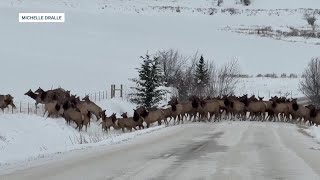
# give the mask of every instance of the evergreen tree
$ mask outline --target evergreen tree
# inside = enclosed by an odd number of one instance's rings
[[[139,76],[138,78],[132,79],[132,81],[136,83],[136,87],[131,87],[137,92],[132,94],[134,98],[131,98],[131,101],[139,105],[142,105],[148,108],[149,108],[157,104],[162,100],[163,100],[163,95],[164,97],[166,91],[158,88],[164,85],[163,82],[163,74],[161,68],[160,63],[156,57],[150,60],[150,56],[148,54],[144,57],[140,57],[143,59],[143,63],[142,63],[140,68],[135,68],[138,70]]]
[[[208,68],[204,60],[203,56],[201,56],[199,61],[196,65],[196,70],[194,77],[195,75],[195,82],[199,95],[203,95],[205,88],[208,84],[209,80],[209,77]]]

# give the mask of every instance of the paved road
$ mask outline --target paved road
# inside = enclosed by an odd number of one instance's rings
[[[4,176],[0,176],[0,179],[11,180],[73,180],[102,180],[135,179],[140,180],[147,179],[160,180],[164,179],[185,180],[189,179],[202,180],[208,179],[245,180],[261,180],[268,179],[283,180],[287,179],[294,180],[320,180],[320,145],[311,138],[301,132],[296,125],[280,123],[240,122],[223,122],[221,123],[187,124],[179,126],[166,128],[137,138],[121,145],[114,145],[110,147],[104,147],[90,151],[78,152],[69,157],[61,158],[49,163],[40,166],[18,171]]]

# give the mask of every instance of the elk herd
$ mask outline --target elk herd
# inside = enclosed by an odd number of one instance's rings
[[[148,108],[140,106],[133,110],[133,117],[128,117],[127,112],[121,114],[121,118],[117,118],[116,113],[107,116],[106,111],[90,100],[88,95],[81,99],[79,96],[73,95],[68,91],[61,88],[45,91],[39,87],[34,93],[31,89],[24,94],[35,100],[35,104],[44,104],[44,114],[51,118],[60,117],[64,118],[67,124],[75,123],[76,127],[79,131],[85,126],[86,131],[92,119],[98,121],[101,119],[102,130],[107,132],[111,130],[111,126],[115,130],[129,131],[147,128],[156,123],[160,126],[163,122],[167,127],[173,119],[173,124],[179,124],[185,121],[201,121],[206,122],[226,120],[237,120],[244,121],[248,120],[253,121],[275,121],[297,123],[308,123],[311,125],[320,125],[320,110],[313,105],[304,106],[298,103],[296,99],[289,99],[285,97],[272,97],[267,101],[262,97],[258,97],[245,95],[238,97],[233,95],[218,97],[206,97],[190,96],[188,100],[182,101],[175,97],[171,98],[166,107],[161,107]],[[7,95],[0,95],[0,107],[2,111],[9,106],[15,107],[12,96],[9,94]]]

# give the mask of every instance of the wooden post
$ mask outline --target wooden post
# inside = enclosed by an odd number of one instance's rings
[[[115,96],[115,83],[113,86],[112,94],[112,98],[116,97]]]
[[[102,94],[102,98],[105,99],[104,97],[105,95],[104,91]]]
[[[111,85],[111,98],[114,98],[115,96],[115,85]]]
[[[113,94],[113,85],[111,85],[111,95],[110,93],[111,97],[112,99],[113,97],[112,98]]]
[[[107,89],[106,91],[106,96],[105,94],[107,100]]]
[[[20,100],[20,102],[20,114],[21,112],[21,106],[22,104]]]
[[[29,102],[28,105],[28,115],[30,110],[29,109]]]
[[[99,102],[100,100],[100,90],[98,95],[99,97]]]
[[[35,105],[35,114],[37,114],[37,105]]]
[[[123,98],[123,85],[121,83],[120,90],[120,97]]]
[[[12,115],[13,113],[13,106],[12,108]]]

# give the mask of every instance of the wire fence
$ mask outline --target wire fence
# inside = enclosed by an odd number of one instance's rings
[[[16,108],[14,108],[9,105],[8,108],[4,109],[3,113],[8,114],[14,114],[19,113],[28,114],[39,115],[43,116],[44,112],[44,105],[42,104],[38,104],[36,107],[35,103],[28,103],[20,101],[19,102],[15,101],[14,102]]]
[[[40,104],[36,105],[35,102],[14,101],[13,103],[15,104],[16,108],[11,107],[10,105],[6,108],[3,111],[4,114],[16,114],[18,113],[43,116],[45,112],[44,104]],[[124,88],[118,89],[114,88],[115,86],[116,85],[111,85],[112,87],[109,92],[108,90],[100,91],[92,93],[87,93],[82,96],[80,96],[81,99],[86,96],[89,96],[89,99],[94,102],[100,102],[100,101],[109,99],[114,98],[121,98],[124,100],[128,100],[126,90],[125,92]],[[123,87],[123,84],[118,87]]]
[[[87,93],[79,97],[81,98],[81,99],[87,95],[91,101],[95,102],[99,102],[105,100],[115,98],[120,98],[125,101],[129,101],[131,97],[130,94],[130,88],[127,87],[123,85],[118,85],[116,89],[115,85],[111,85],[111,86],[110,90],[96,91],[98,92],[91,93]],[[42,104],[35,105],[35,102],[14,101],[16,108],[12,108],[10,105],[8,108],[4,109],[4,113],[7,114],[14,114],[18,113],[29,114],[44,116],[44,105]],[[264,99],[271,98],[271,96],[285,96],[289,98],[293,98],[295,97],[299,98],[303,96],[300,93],[291,91],[274,91],[266,90],[254,92],[250,92],[243,90],[235,94],[238,95],[242,95],[244,94],[260,96],[266,98]],[[172,93],[168,92],[165,96],[165,102],[169,100],[172,94]]]

